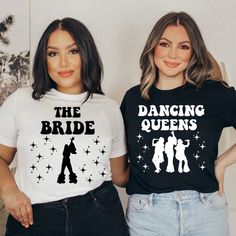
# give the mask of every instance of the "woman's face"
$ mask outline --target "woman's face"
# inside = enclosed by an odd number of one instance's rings
[[[154,62],[158,69],[159,76],[178,78],[183,79],[184,77],[184,72],[188,65],[191,58],[192,53],[192,49],[190,40],[188,34],[186,30],[181,24],[177,26],[168,26],[165,30],[160,40],[156,46],[154,50]]]
[[[75,41],[68,32],[60,29],[57,29],[50,35],[47,46],[47,57],[46,57],[48,72],[50,77],[56,84],[56,89],[62,93],[73,94],[77,94],[83,92],[84,88],[82,79],[81,78],[81,68],[82,64],[80,55]]]

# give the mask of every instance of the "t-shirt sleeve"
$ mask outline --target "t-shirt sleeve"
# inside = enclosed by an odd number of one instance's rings
[[[235,128],[236,130],[236,92],[234,87],[229,87],[231,88],[225,88],[223,93],[221,97],[219,94],[220,102],[217,104],[221,107],[219,107],[219,112],[220,110],[219,116],[222,120],[224,125],[224,127],[229,127],[231,126]]]
[[[124,124],[122,116],[119,108],[117,104],[116,114],[114,115],[116,116],[115,119],[116,122],[114,124],[113,131],[114,133],[112,143],[111,158],[114,158],[125,155],[127,152],[126,142],[125,135]]]
[[[121,104],[120,108],[124,123],[125,129],[125,131],[127,126],[126,123],[126,98],[127,94],[125,94],[125,95],[121,103]]]
[[[16,110],[16,92],[15,92],[7,98],[0,108],[0,144],[2,144],[11,147],[16,147],[17,138],[16,119],[15,115],[16,113],[15,108]]]

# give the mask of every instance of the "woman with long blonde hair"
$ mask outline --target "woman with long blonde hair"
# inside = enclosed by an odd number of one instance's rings
[[[191,16],[184,12],[172,12],[165,15],[157,22],[147,40],[140,59],[140,65],[142,72],[140,84],[130,89],[125,95],[121,107],[125,123],[130,163],[130,177],[127,187],[129,197],[127,213],[127,218],[131,236],[152,236],[156,235],[169,236],[187,235],[192,236],[228,236],[227,203],[223,187],[224,173],[227,167],[236,161],[236,146],[234,145],[218,157],[218,143],[224,127],[232,126],[236,128],[236,94],[234,88],[229,87],[222,79],[218,66],[206,47],[198,26]],[[165,146],[173,131],[178,142],[186,144],[183,149],[184,157],[177,153],[177,143],[171,146],[169,152],[174,153],[172,171],[168,171],[168,156],[164,153],[164,160],[160,165],[159,171],[155,172],[155,166],[152,161],[154,150],[151,140],[163,137]],[[179,161],[185,158],[188,165],[187,171],[179,171]]]

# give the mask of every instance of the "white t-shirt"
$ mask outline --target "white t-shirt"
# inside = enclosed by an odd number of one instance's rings
[[[32,87],[20,88],[7,99],[0,109],[0,143],[4,145],[17,148],[18,156],[17,171],[15,176],[16,182],[20,190],[24,192],[31,200],[32,204],[37,203],[49,202],[78,195],[82,195],[94,189],[100,185],[105,181],[111,180],[110,163],[109,159],[121,156],[126,153],[126,148],[123,121],[120,113],[119,106],[112,100],[103,95],[95,94],[84,103],[83,103],[87,93],[83,93],[78,95],[70,95],[61,93],[54,89],[46,93],[43,98],[39,101],[32,99]]]

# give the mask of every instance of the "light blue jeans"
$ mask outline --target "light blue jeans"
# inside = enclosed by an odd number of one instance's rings
[[[194,191],[186,191],[178,191],[167,193],[142,195],[144,194],[135,194],[129,196],[127,212],[127,220],[130,232],[130,236],[229,236],[228,215],[228,210],[226,196],[220,197],[217,192],[211,193],[201,193]]]

